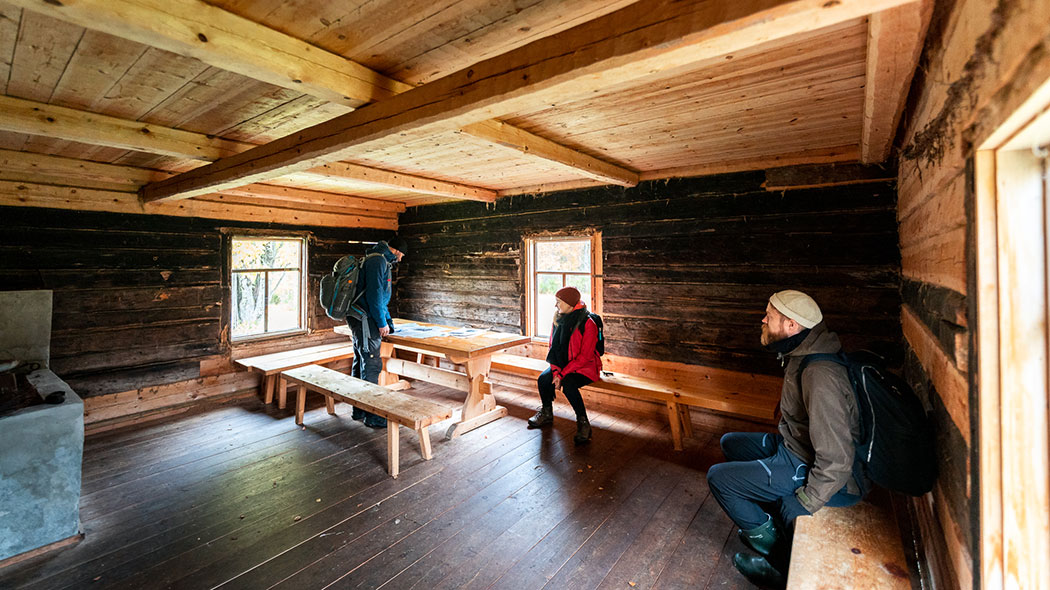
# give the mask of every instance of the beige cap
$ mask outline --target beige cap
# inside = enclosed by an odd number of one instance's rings
[[[773,294],[769,300],[773,307],[787,317],[794,320],[805,328],[811,328],[821,322],[823,318],[820,308],[812,298],[804,293],[796,290],[785,290]]]

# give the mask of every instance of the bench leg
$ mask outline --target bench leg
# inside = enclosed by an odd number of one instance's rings
[[[416,431],[420,441],[421,454],[425,461],[432,459],[431,444],[427,427],[422,427]]]
[[[287,394],[288,384],[287,380],[280,376],[278,379],[279,384],[278,387],[278,409],[286,409]]]
[[[388,436],[388,469],[392,477],[396,479],[399,472],[399,429],[400,425],[392,420],[388,420],[387,426]]]
[[[683,435],[687,438],[692,438],[694,435],[692,426],[690,409],[687,404],[678,404],[678,406]]]
[[[681,418],[678,410],[678,406],[677,402],[667,401],[667,408],[674,448],[675,450],[679,451],[683,450],[681,426]]]
[[[263,385],[264,389],[264,403],[268,405],[273,402],[274,392],[276,379],[276,375],[269,375],[264,377],[264,381]]]
[[[326,407],[328,415],[335,415],[334,400],[333,396],[325,395]]]
[[[296,416],[295,423],[298,425],[302,425],[305,408],[305,401],[307,388],[301,384],[298,389],[296,408]]]

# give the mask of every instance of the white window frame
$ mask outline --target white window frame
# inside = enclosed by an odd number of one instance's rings
[[[227,266],[229,273],[229,300],[231,305],[227,317],[230,327],[230,339],[232,343],[240,343],[306,334],[309,330],[308,321],[308,312],[309,306],[307,301],[308,291],[308,236],[300,234],[259,234],[243,232],[231,232],[227,257]],[[233,316],[233,303],[234,276],[240,272],[265,272],[264,279],[267,283],[266,292],[268,292],[269,272],[282,272],[291,270],[299,270],[299,327],[293,329],[240,336],[234,336],[232,332]],[[300,255],[299,268],[277,268],[237,270],[233,268],[233,260],[234,241],[300,241]],[[268,303],[264,311],[264,317],[268,316]]]
[[[583,234],[570,234],[531,236],[525,237],[523,250],[525,261],[524,267],[525,305],[523,316],[524,326],[524,334],[533,338],[533,341],[547,343],[547,337],[536,335],[534,327],[537,301],[536,294],[535,246],[541,242],[590,241],[591,261],[591,290],[592,298],[590,311],[599,314],[603,313],[603,277],[601,237],[601,231],[594,231]],[[584,274],[582,273],[563,273],[567,274]]]

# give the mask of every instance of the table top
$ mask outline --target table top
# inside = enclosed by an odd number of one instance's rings
[[[490,331],[485,331],[479,334],[463,337],[437,335],[428,337],[417,337],[400,335],[396,332],[389,334],[384,340],[393,344],[397,347],[432,353],[439,353],[452,357],[475,358],[493,354],[511,347],[527,343],[532,339],[528,336]],[[395,329],[398,325],[407,323],[450,330],[461,329],[455,327],[410,320],[394,319]],[[342,325],[335,328],[335,332],[349,336],[351,333],[348,326]]]

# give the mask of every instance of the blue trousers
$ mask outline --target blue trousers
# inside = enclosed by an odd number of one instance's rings
[[[351,369],[351,375],[369,382],[378,384],[380,373],[382,369],[382,360],[380,352],[381,337],[379,333],[379,327],[373,319],[368,318],[370,335],[366,341],[363,337],[361,321],[347,317],[347,323],[353,336],[354,356]],[[379,417],[369,412],[364,412],[366,419],[378,419]],[[355,419],[359,411],[356,407],[354,411]]]
[[[790,506],[785,508],[784,498],[806,483],[809,466],[786,448],[781,435],[768,433],[728,433],[721,438],[720,445],[728,462],[716,464],[709,469],[707,477],[712,494],[729,517],[744,531],[764,525],[771,513],[776,513],[779,524],[791,527],[797,514]],[[828,501],[827,506],[848,506],[860,501],[862,495],[849,494],[845,487]]]

